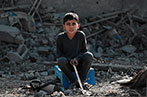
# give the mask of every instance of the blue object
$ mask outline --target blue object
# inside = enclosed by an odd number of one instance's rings
[[[67,77],[56,64],[55,67],[55,76],[57,79],[58,77],[62,86],[61,88],[64,92],[64,89],[69,87],[70,83],[69,79]],[[94,85],[96,84],[95,79],[95,73],[93,68],[90,68],[89,72],[88,73],[86,78],[86,82],[89,84]],[[75,72],[73,72],[73,74],[75,78],[76,80],[77,78]]]
[[[122,40],[121,36],[119,35],[115,36],[116,39]]]
[[[8,16],[17,16],[14,12],[8,11]]]

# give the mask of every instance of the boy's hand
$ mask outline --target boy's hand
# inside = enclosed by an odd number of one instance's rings
[[[76,58],[72,59],[70,62],[70,64],[73,65],[77,66],[78,64],[78,62]]]

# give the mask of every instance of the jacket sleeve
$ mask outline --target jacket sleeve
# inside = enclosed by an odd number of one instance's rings
[[[56,48],[57,58],[62,57],[63,57],[62,47],[63,48],[62,42],[62,38],[59,34],[57,37],[56,44]]]
[[[81,37],[81,49],[79,54],[78,55],[77,57],[76,55],[76,59],[79,60],[79,59],[84,53],[88,51],[87,47],[87,43],[86,36],[84,33]]]

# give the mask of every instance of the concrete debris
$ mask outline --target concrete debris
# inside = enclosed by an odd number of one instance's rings
[[[4,25],[0,25],[0,41],[5,41],[6,42],[20,44],[24,42],[24,38],[22,36],[19,31],[20,30],[15,27],[8,26]]]
[[[21,44],[21,46],[20,44],[17,50],[17,51],[21,56],[27,49],[27,48],[25,44]]]
[[[48,85],[42,88],[42,90],[46,91],[48,94],[52,94],[54,91],[55,85],[49,84],[51,85]]]
[[[66,8],[66,11],[61,11],[65,8],[64,4],[70,1],[62,0],[54,0],[50,3],[56,6],[46,6],[49,4],[46,4],[47,0],[1,0],[0,3],[0,68],[0,83],[0,87],[4,87],[0,92],[0,94],[5,93],[1,96],[5,96],[10,93],[14,94],[17,92],[27,94],[19,97],[25,97],[29,95],[37,97],[56,96],[76,96],[82,93],[77,89],[73,90],[67,90],[63,92],[58,92],[53,90],[56,85],[48,85],[43,89],[39,91],[23,90],[20,83],[23,83],[23,86],[27,84],[34,79],[38,79],[44,81],[55,79],[53,75],[54,71],[53,66],[57,65],[56,56],[56,35],[64,30],[62,26],[62,20],[65,12],[72,11]],[[116,10],[113,6],[113,10],[100,13],[96,13],[93,15],[86,12],[88,16],[81,13],[85,11],[72,10],[78,12],[79,12],[79,16],[86,16],[80,18],[80,24],[81,26],[79,30],[83,30],[87,37],[88,46],[88,50],[94,54],[94,63],[98,63],[98,65],[92,65],[96,71],[96,79],[98,83],[93,89],[92,96],[117,96],[128,97],[129,93],[127,93],[120,89],[120,86],[115,86],[110,82],[121,79],[123,76],[127,75],[131,76],[143,67],[146,66],[147,60],[147,19],[139,14],[137,14],[139,10],[132,8],[123,9],[121,5],[120,9]],[[96,6],[93,8],[102,7],[98,4],[109,4],[110,2],[105,3],[101,0],[94,0]],[[69,5],[71,9],[80,6]],[[8,80],[11,79],[15,80],[14,85]],[[62,5],[60,9],[56,9],[58,5]],[[129,3],[127,4],[132,4],[128,1],[124,1]],[[137,1],[130,1],[130,2],[136,2],[137,5]],[[19,86],[18,90],[14,90]],[[86,2],[88,3],[91,2],[90,0]],[[10,83],[10,86],[6,84]],[[10,89],[7,87],[13,87]],[[97,9],[94,9],[98,12]],[[110,4],[111,6],[114,4]],[[5,86],[7,89],[5,90]],[[107,9],[108,7],[104,8]]]
[[[39,54],[48,54],[49,51],[49,47],[39,47],[38,50]]]
[[[13,61],[17,63],[22,63],[22,62],[24,58],[28,52],[28,49],[24,46],[26,45],[20,45],[18,49],[18,52],[10,52],[12,51],[8,52],[7,57],[10,61]]]
[[[8,52],[7,56],[10,61],[13,61],[17,63],[21,63],[23,59],[22,58],[17,52]]]
[[[9,18],[10,24],[14,25],[16,23],[22,23],[20,25],[22,26],[25,31],[34,32],[36,31],[35,21],[34,18],[27,14],[23,12],[12,12],[17,16],[9,16]]]
[[[129,53],[134,53],[136,51],[136,47],[135,47],[132,45],[128,45],[124,46],[121,48],[124,52]]]

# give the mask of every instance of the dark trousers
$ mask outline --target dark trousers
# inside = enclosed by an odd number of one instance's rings
[[[76,65],[76,67],[78,71],[79,76],[82,82],[86,80],[86,77],[91,65],[93,58],[93,54],[89,52],[84,53],[83,55],[79,57],[78,62],[79,63],[77,67]],[[70,63],[70,60],[68,58],[64,57],[60,57],[59,59],[58,57],[58,65],[59,67],[62,71],[69,79],[72,84],[75,80],[74,76],[73,76],[72,72],[74,72],[74,68],[73,67]]]

